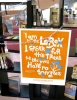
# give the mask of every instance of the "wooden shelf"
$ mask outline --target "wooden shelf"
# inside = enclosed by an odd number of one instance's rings
[[[19,39],[4,39],[4,41],[19,41]],[[0,41],[1,41],[1,40],[0,39]]]
[[[63,27],[66,28],[77,28],[77,24],[70,24],[66,23],[68,24],[63,24]]]
[[[48,99],[36,98],[30,98],[30,100],[66,100],[64,98],[60,99]]]
[[[60,28],[60,26],[56,26],[52,27],[51,25],[49,26],[33,26],[33,28],[38,28],[36,29],[41,28],[45,29],[50,28]]]
[[[7,88],[7,92],[6,90],[4,94],[4,89],[3,92],[0,94],[3,96],[14,97],[25,98],[29,98],[29,86],[27,85],[28,86],[24,85],[20,85],[20,93],[16,94],[17,93],[13,94],[15,93],[10,93],[9,90],[9,88]],[[4,87],[6,86],[6,84],[3,84],[2,86],[2,90],[3,88]]]
[[[6,37],[8,38],[10,36],[6,36],[7,37],[4,36],[0,36],[0,41],[19,41],[19,37],[18,39],[13,39],[13,37],[9,39],[5,39],[7,38]],[[17,36],[19,35],[14,35]]]
[[[22,2],[1,2],[1,4],[12,5],[20,4]],[[23,5],[24,5],[28,2],[24,2]]]
[[[8,52],[16,53],[20,53],[20,51],[18,50],[8,50]]]

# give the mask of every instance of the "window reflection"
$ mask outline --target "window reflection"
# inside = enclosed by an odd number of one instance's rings
[[[64,18],[63,23],[67,28],[67,24],[69,26],[70,25],[71,27],[72,24],[76,25],[77,28],[77,4],[76,0],[71,1],[73,0],[64,0],[64,16],[63,20]]]

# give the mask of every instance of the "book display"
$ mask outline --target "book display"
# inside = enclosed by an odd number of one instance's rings
[[[20,62],[12,62],[13,60],[10,54],[9,52],[8,54],[8,52],[12,50],[12,52],[16,52],[19,51],[19,28],[21,25],[22,24],[26,24],[23,18],[23,16],[25,13],[25,9],[23,13],[23,14],[19,13],[23,11],[23,10],[16,10],[16,12],[13,10],[10,11],[9,9],[7,12],[7,15],[3,16],[5,15],[3,15],[5,11],[4,12],[0,12],[0,32],[3,34],[0,34],[0,38],[1,44],[2,46],[5,42],[5,46],[7,46],[8,51],[6,54],[6,52],[1,55],[0,56],[1,56],[0,59],[0,96],[14,97],[19,98],[28,98],[30,97],[29,92],[29,85],[24,85],[20,83],[20,77],[15,76],[9,77],[8,78],[8,74],[9,72],[14,73],[21,73],[20,66]],[[0,7],[6,4],[6,6],[13,4],[12,5],[14,6],[15,3],[10,3],[9,4],[5,3],[0,3]],[[25,7],[24,9],[26,8],[26,3],[22,3],[23,6]],[[10,20],[11,17],[13,17],[13,20]],[[21,3],[16,3],[17,4],[21,5]],[[8,14],[9,18],[7,16]],[[6,33],[5,31],[6,29]]]
[[[46,75],[45,82],[41,82],[43,81],[39,78],[40,79],[39,83],[37,82],[38,80],[37,75],[31,74],[31,72],[35,73],[36,69],[34,70],[31,69],[33,68],[35,68],[34,64],[33,67],[31,64],[35,63],[37,69],[37,67],[40,68],[42,62],[42,58],[40,57],[39,60],[40,62],[38,66],[38,60],[36,60],[38,57],[33,58],[33,60],[33,62],[29,63],[32,59],[31,60],[32,55],[28,52],[27,52],[28,56],[30,55],[30,57],[29,57],[27,57],[29,66],[30,70],[25,70],[26,67],[24,68],[24,72],[29,74],[28,75],[27,78],[31,78],[28,76],[31,76],[35,77],[34,82],[35,80],[37,84],[33,83],[32,83],[28,80],[24,81],[24,84],[21,84],[21,78],[18,76],[7,77],[9,76],[7,74],[8,72],[13,73],[19,73],[20,75],[22,74],[21,69],[22,68],[21,63],[23,61],[17,62],[12,62],[12,60],[9,54],[10,53],[7,53],[9,56],[6,57],[10,59],[7,59],[7,66],[5,66],[5,59],[4,59],[0,57],[0,94],[1,96],[16,97],[16,99],[21,98],[22,100],[28,98],[31,100],[77,100],[77,67],[76,63],[75,66],[73,68],[70,66],[62,65],[65,61],[64,58],[60,59],[64,62],[62,63],[60,63],[58,57],[59,56],[60,58],[60,54],[59,54],[60,50],[58,48],[57,54],[54,53],[54,49],[51,47],[53,50],[54,56],[51,56],[53,59],[57,59],[56,62],[52,62],[50,65],[50,67],[48,66],[47,61],[49,61],[43,57],[46,64],[43,63],[43,69],[39,69],[42,70],[40,73],[38,69],[37,71],[40,77],[44,78],[45,74]],[[31,3],[37,0],[28,0],[27,2],[19,3],[10,2],[8,3],[0,3],[0,11],[2,5],[14,5],[15,7],[15,4],[24,5],[23,10],[14,10],[7,10],[7,13],[4,12],[6,11],[0,12],[0,40],[3,44],[7,45],[8,52],[16,53],[20,53],[20,43],[19,45],[20,39],[19,32],[19,28],[23,29],[22,30],[27,28],[29,29],[33,29],[37,30],[42,29],[51,29],[49,30],[56,29],[62,29],[66,30],[64,36],[67,37],[65,34],[67,33],[67,30],[73,30],[70,32],[72,32],[69,55],[70,57],[74,56],[75,58],[77,55],[77,46],[76,41],[77,43],[77,37],[76,32],[77,34],[77,29],[71,29],[68,27],[66,27],[69,21],[69,24],[71,19],[76,21],[76,17],[74,20],[71,16],[69,20],[68,20],[67,16],[66,11],[64,8],[65,3],[64,2],[64,0],[58,0],[57,5],[59,6],[57,7],[49,7],[49,11],[50,13],[49,17],[49,21],[48,23],[48,19],[44,19],[43,13],[42,13],[45,7],[44,6],[44,2],[42,6],[40,6],[42,0],[39,0],[39,4],[35,3]],[[66,44],[65,47],[62,46],[62,41],[64,46],[65,43],[59,38],[58,39],[59,40],[53,40],[53,38],[52,37],[50,41],[45,39],[41,42],[39,43],[43,44],[40,46],[38,46],[38,42],[37,41],[37,45],[30,41],[32,43],[30,44],[26,44],[25,48],[28,46],[26,45],[30,45],[30,49],[32,53],[32,50],[34,50],[38,51],[39,48],[40,52],[41,52],[42,49],[47,55],[50,53],[49,46],[51,45],[51,41],[52,39],[52,43],[55,49],[55,46],[57,50],[56,44],[61,47],[61,50],[65,50],[63,48],[67,48]],[[60,85],[58,82],[53,84],[53,85],[47,79],[47,77],[58,80],[60,77],[60,73],[58,73],[59,70],[62,74],[64,72],[65,68],[65,66],[67,67],[67,72],[65,72],[66,76],[67,77],[65,79],[63,75],[61,79],[60,79],[62,82],[62,78],[65,80],[65,85],[62,85],[64,84],[60,82]],[[35,38],[37,38],[35,32],[34,32],[30,34],[28,32],[27,36],[26,33],[25,32],[25,36],[26,38],[26,35],[29,40],[31,37],[34,41]],[[6,23],[8,30],[5,35],[5,33],[3,26],[4,28]],[[44,49],[44,44],[46,45],[48,42],[48,46],[49,45],[47,50],[44,50],[45,48]],[[50,71],[46,69],[47,68],[51,68],[53,71],[53,73],[49,72]],[[41,35],[39,30],[38,33],[38,38],[43,36]],[[66,51],[60,53],[63,54],[63,57],[65,57],[65,53]],[[46,80],[51,84],[46,84]],[[72,11],[73,10],[69,10],[70,15]],[[43,55],[43,51],[39,56]],[[48,32],[46,35],[44,31],[44,35],[47,36]],[[28,36],[28,34],[31,35],[34,37]],[[57,37],[56,33],[54,37],[55,37],[58,38]],[[60,71],[62,68],[62,66],[64,70]],[[24,37],[23,36],[23,41],[25,41]],[[24,50],[24,46],[22,46],[23,49],[21,50]],[[55,55],[59,55],[58,56],[55,58]],[[27,75],[28,74],[23,74],[23,76]],[[55,75],[55,77],[54,78],[51,76]],[[52,0],[52,2],[55,2],[55,0]],[[65,0],[65,1],[67,4],[68,2]],[[59,35],[62,37],[64,35]],[[24,34],[25,30],[24,32],[21,34]],[[25,64],[24,62],[24,66],[26,66]],[[46,68],[44,67],[47,66],[49,67],[46,67]],[[43,71],[44,69],[46,70],[44,71]],[[77,27],[73,27],[76,28],[77,28]],[[67,40],[66,43],[67,45]],[[30,84],[25,84],[28,83]],[[64,15],[64,19],[63,17]],[[54,65],[54,69],[53,67]],[[58,74],[58,78],[57,77]]]

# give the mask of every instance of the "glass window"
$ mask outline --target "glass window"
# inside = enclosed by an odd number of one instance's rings
[[[67,27],[77,27],[77,0],[64,0],[64,16],[63,20],[64,18],[63,23],[66,28]]]

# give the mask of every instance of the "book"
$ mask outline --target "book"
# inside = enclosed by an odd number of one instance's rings
[[[15,36],[11,39],[18,39],[19,37],[20,36]]]
[[[9,84],[9,92],[13,93],[14,94],[19,94],[20,92],[20,81],[19,76],[13,76],[15,77],[10,77],[8,78]]]
[[[41,85],[41,96],[44,98],[48,98],[49,96],[50,85]]]
[[[76,94],[77,83],[75,82],[66,82],[64,95],[65,97],[75,100]]]
[[[37,13],[36,9],[36,5],[33,5],[33,26],[36,26],[36,18],[37,20],[36,16],[37,18],[36,11]]]

